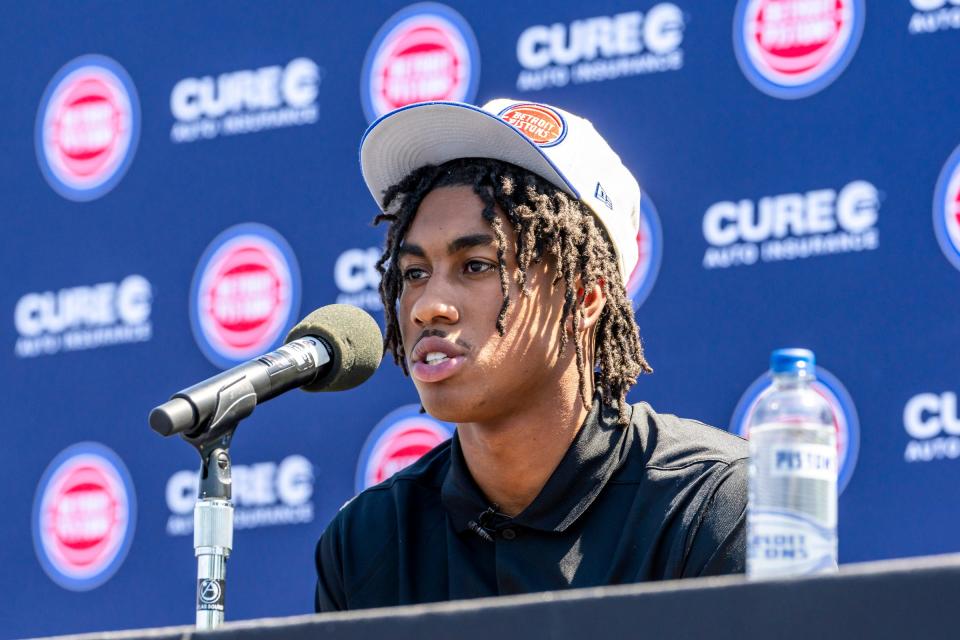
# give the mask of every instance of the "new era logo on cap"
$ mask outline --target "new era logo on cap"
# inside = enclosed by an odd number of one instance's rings
[[[598,182],[594,193],[594,197],[604,203],[611,211],[614,207],[612,202],[610,198],[605,191],[600,183]]]
[[[537,174],[586,204],[602,224],[615,249],[624,281],[629,277],[638,261],[637,237],[640,211],[640,189],[634,177],[589,121],[552,105],[497,98],[481,107],[453,102],[426,102],[410,105],[387,114],[370,125],[361,142],[361,167],[367,185],[378,204],[385,190],[415,170],[428,164],[438,165],[457,158],[484,157],[508,162]]]

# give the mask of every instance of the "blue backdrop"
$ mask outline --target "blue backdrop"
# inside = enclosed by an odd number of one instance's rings
[[[4,150],[0,351],[4,393],[0,538],[0,635],[7,637],[191,623],[196,582],[190,530],[197,454],[179,439],[162,439],[147,427],[147,412],[174,392],[278,343],[287,327],[314,308],[337,301],[363,305],[381,321],[374,268],[383,232],[369,225],[376,208],[358,173],[357,144],[370,118],[411,101],[439,98],[481,102],[498,96],[556,104],[591,119],[637,176],[645,195],[640,267],[630,287],[654,375],[643,377],[629,397],[738,432],[758,392],[771,348],[810,346],[822,368],[820,391],[834,404],[844,459],[840,513],[841,562],[956,551],[960,416],[957,408],[960,301],[960,93],[960,3],[956,0],[808,0],[531,2],[422,4],[321,2],[282,3],[70,3],[8,7],[0,32],[7,53],[0,60],[10,93],[0,106]],[[318,396],[295,392],[257,409],[234,438],[237,533],[228,571],[228,619],[286,615],[313,610],[313,544],[338,507],[366,483],[385,477],[449,435],[449,429],[409,410],[417,398],[412,384],[388,361],[365,386],[349,392]]]

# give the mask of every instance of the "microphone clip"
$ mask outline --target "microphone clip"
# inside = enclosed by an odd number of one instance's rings
[[[490,525],[492,520],[499,514],[498,509],[498,505],[494,505],[488,506],[486,510],[479,514],[476,520],[472,520],[468,522],[468,527],[481,538],[489,542],[493,542],[493,538],[492,534],[494,530]]]

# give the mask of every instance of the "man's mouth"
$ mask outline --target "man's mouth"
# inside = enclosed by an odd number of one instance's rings
[[[410,375],[419,382],[428,383],[438,382],[450,378],[461,368],[465,361],[465,349],[457,343],[435,336],[429,336],[419,340],[413,350],[411,360]]]

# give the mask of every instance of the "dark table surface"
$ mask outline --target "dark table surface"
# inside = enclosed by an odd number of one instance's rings
[[[959,638],[960,630],[954,618],[960,592],[960,554],[945,555],[846,565],[835,575],[751,583],[741,576],[734,576],[574,590],[350,612],[231,622],[215,632],[198,632],[189,626],[64,636],[59,638],[162,639],[219,638],[294,640],[320,638],[352,639],[388,638],[392,640],[442,638],[497,640],[540,638],[590,640],[597,638],[708,638],[712,640],[756,638],[796,639]]]

